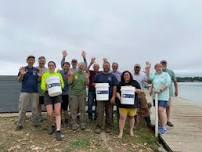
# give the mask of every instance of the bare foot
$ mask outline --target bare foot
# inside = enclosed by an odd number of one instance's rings
[[[132,129],[130,132],[130,136],[132,136],[133,138],[134,134]]]
[[[124,135],[120,133],[118,136],[119,139],[122,139],[122,135]]]

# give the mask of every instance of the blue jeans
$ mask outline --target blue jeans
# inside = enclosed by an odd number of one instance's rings
[[[89,116],[93,116],[93,113],[96,114],[96,109],[95,107],[95,112],[93,112],[92,108],[94,104],[96,108],[96,96],[95,91],[90,90],[88,93],[88,114]]]

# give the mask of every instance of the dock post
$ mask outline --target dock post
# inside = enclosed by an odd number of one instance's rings
[[[155,137],[158,137],[158,93],[156,93],[155,96]]]

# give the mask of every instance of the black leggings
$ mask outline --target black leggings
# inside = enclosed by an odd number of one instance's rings
[[[69,103],[69,96],[67,95],[62,95],[62,102],[61,106],[63,111],[67,111]]]

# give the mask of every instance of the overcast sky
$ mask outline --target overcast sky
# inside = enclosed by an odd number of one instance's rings
[[[144,66],[145,61],[149,61],[153,64],[163,59],[168,60],[169,67],[175,71],[175,73],[180,74],[202,75],[202,0],[96,0],[39,0],[0,0],[0,75],[4,74],[16,74],[20,66],[25,65],[25,60],[27,56],[31,54],[37,57],[41,55],[46,56],[48,60],[53,60],[59,63],[61,58],[61,51],[64,49],[68,50],[69,55],[67,59],[69,61],[73,58],[81,59],[80,55],[83,48],[86,50],[88,59],[95,56],[99,62],[105,57],[112,61],[119,62],[121,71],[127,69],[132,70],[135,63],[139,63]]]

